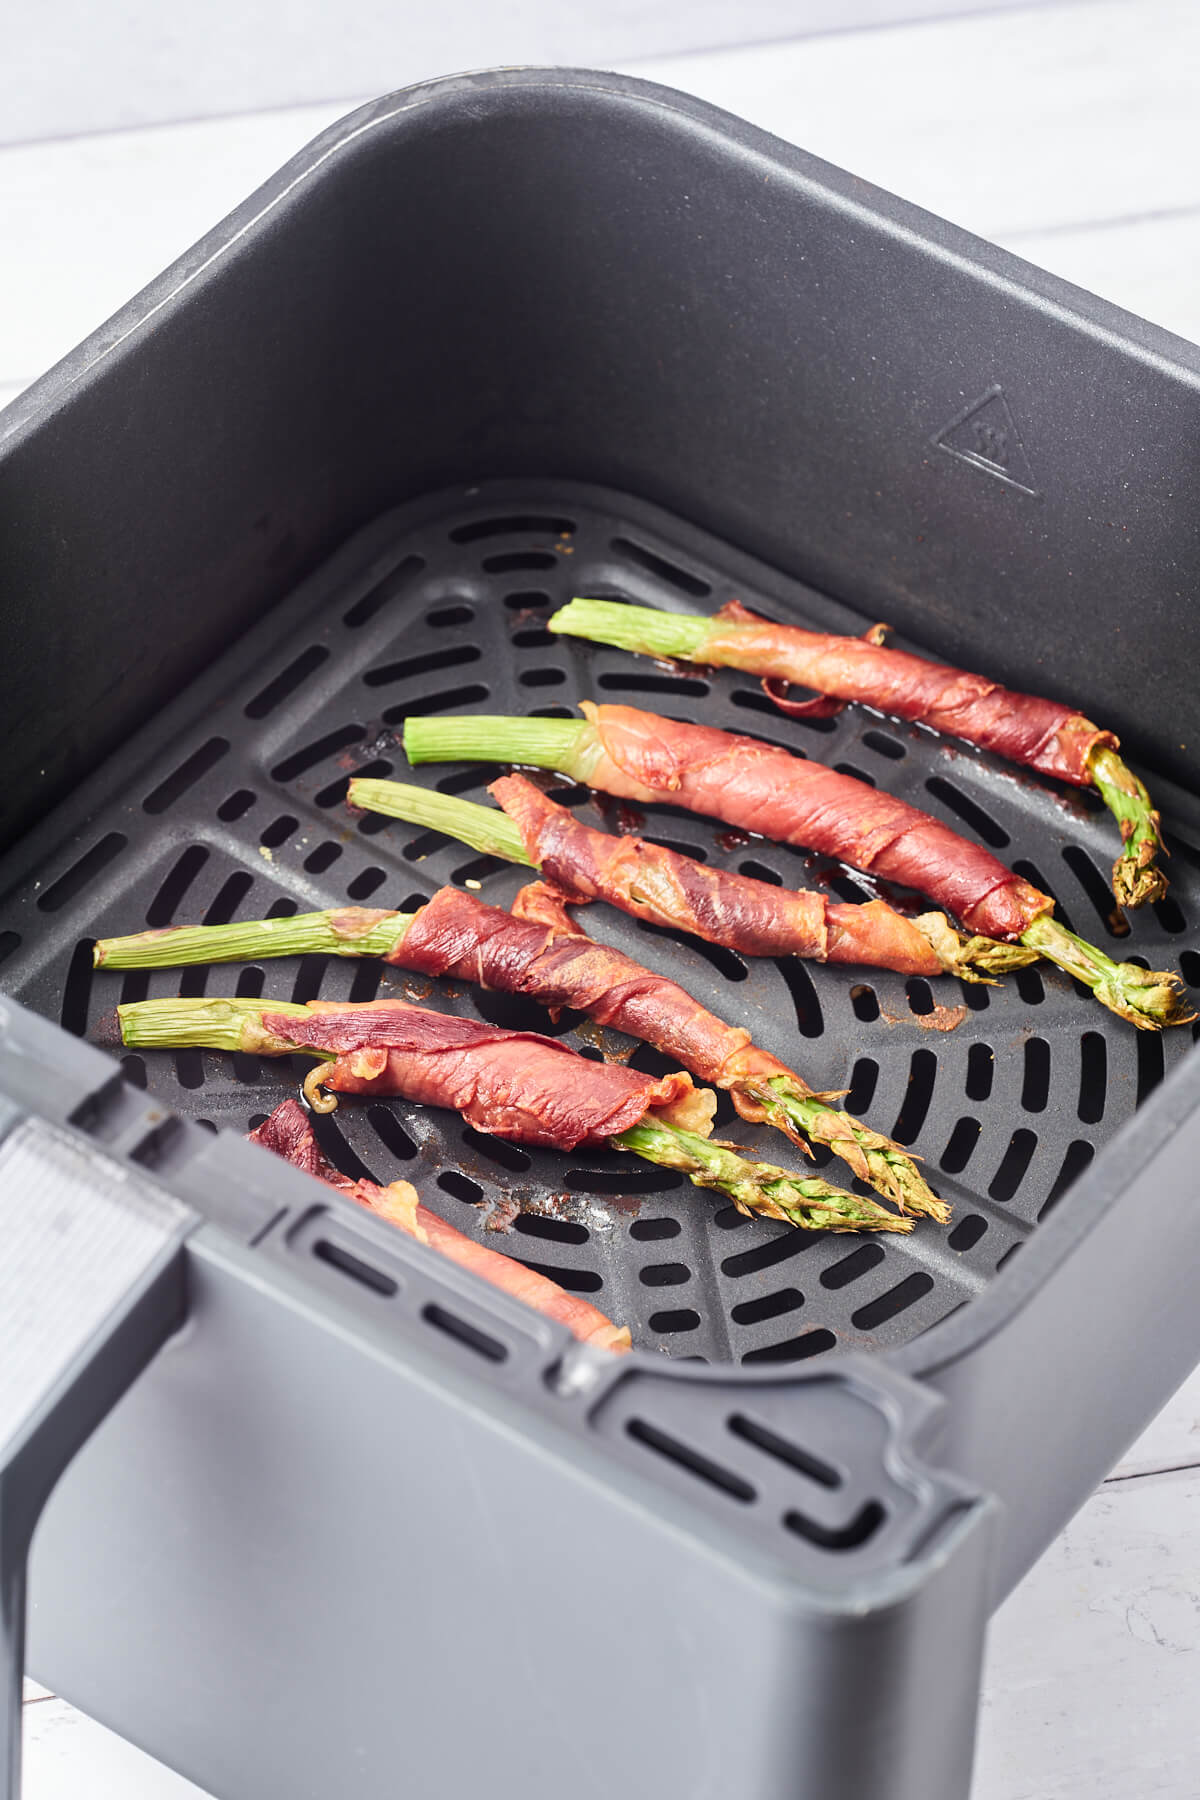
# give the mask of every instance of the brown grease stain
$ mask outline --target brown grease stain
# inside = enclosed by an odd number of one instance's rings
[[[968,1009],[964,1004],[948,1008],[936,1003],[931,1012],[924,1014],[893,1015],[881,1009],[880,1018],[887,1026],[915,1024],[923,1030],[946,1033],[957,1029],[968,1016]]]

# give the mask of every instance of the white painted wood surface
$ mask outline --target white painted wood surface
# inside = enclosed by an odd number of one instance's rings
[[[1191,0],[1087,0],[1032,10],[1006,11],[630,65],[634,71],[698,93],[1198,342],[1200,338],[1200,111],[1193,96],[1200,67],[1200,7]],[[995,1618],[990,1636],[975,1800],[1194,1800],[1200,1793],[1195,1724],[1200,1630],[1200,1371],[1185,1384]],[[338,102],[0,150],[0,232],[6,275],[0,286],[0,406],[80,339],[350,103]],[[53,1697],[39,1695],[26,1706],[27,1800],[204,1800],[197,1790]],[[475,65],[499,54],[460,39],[452,62]],[[104,88],[103,57],[86,72],[91,88]],[[199,110],[228,111],[228,89]],[[927,9],[917,0],[901,9],[909,19]]]

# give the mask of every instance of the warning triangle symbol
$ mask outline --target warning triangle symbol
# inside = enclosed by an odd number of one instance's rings
[[[1007,400],[999,386],[995,385],[973,401],[936,435],[935,444],[949,453],[1031,495],[1037,495],[1036,485]]]

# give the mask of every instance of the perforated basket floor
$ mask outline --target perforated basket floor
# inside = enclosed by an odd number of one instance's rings
[[[351,773],[396,774],[481,800],[494,767],[427,767],[410,776],[397,738],[406,715],[453,711],[568,713],[578,697],[617,698],[783,743],[892,790],[985,842],[1058,902],[1059,917],[1099,942],[1200,983],[1200,955],[1186,949],[1189,921],[1200,916],[1200,857],[1172,832],[1172,894],[1114,945],[1107,880],[1116,830],[1094,796],[1051,787],[929,733],[851,707],[836,721],[787,721],[744,675],[664,672],[645,660],[552,637],[543,627],[548,612],[577,592],[708,611],[731,596],[806,624],[858,631],[867,622],[810,590],[769,574],[663,514],[599,491],[542,483],[521,492],[512,483],[438,496],[388,516],[357,537],[104,771],[87,822],[63,809],[58,846],[34,868],[19,849],[8,863],[0,938],[5,989],[76,1034],[93,1033],[117,1001],[183,992],[365,1000],[389,993],[565,1036],[588,1054],[630,1055],[638,1068],[663,1067],[649,1049],[494,994],[411,978],[375,963],[317,957],[183,971],[92,974],[92,938],[176,922],[218,922],[347,903],[413,907],[446,882],[465,884],[497,904],[510,900],[524,876],[435,835],[349,811],[344,796]],[[592,1298],[648,1348],[713,1360],[780,1362],[909,1340],[972,1298],[1025,1240],[1193,1037],[1135,1033],[1052,968],[1025,971],[1000,989],[742,957],[641,926],[606,908],[579,913],[589,930],[675,978],[822,1089],[849,1088],[848,1107],[920,1154],[955,1215],[946,1229],[925,1222],[905,1241],[814,1234],[741,1218],[717,1199],[628,1156],[532,1154],[466,1130],[453,1116],[400,1102],[343,1105],[319,1130],[335,1162],[385,1181],[404,1173],[452,1223]],[[302,1066],[194,1052],[123,1057],[128,1078],[213,1127],[247,1130],[294,1088]],[[700,858],[770,880],[824,886],[844,900],[878,891],[844,869],[663,806],[644,818],[559,783],[553,790],[594,823],[629,825]],[[783,1162],[800,1162],[780,1136],[745,1127],[722,1101],[722,1131]]]

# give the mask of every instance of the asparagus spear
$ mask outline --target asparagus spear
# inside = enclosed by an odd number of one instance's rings
[[[551,719],[472,715],[459,717],[410,718],[405,724],[404,745],[410,762],[463,761],[507,762],[556,770],[578,783],[589,784],[606,756],[600,733],[590,720]],[[1130,962],[1116,962],[1043,912],[1018,935],[1020,943],[1060,967],[1090,988],[1102,1004],[1140,1029],[1152,1030],[1187,1022],[1196,1015],[1185,1011],[1185,987],[1175,972],[1147,971]]]
[[[503,812],[417,786],[389,780],[358,778],[351,781],[347,798],[352,805],[438,830],[483,853],[526,866],[532,865],[517,826]],[[988,981],[990,975],[1026,965],[1035,958],[1019,947],[957,932],[943,913],[932,912],[916,916],[908,922],[924,937],[942,970],[969,981]],[[575,722],[547,721],[554,724]]]
[[[770,677],[778,672],[764,656],[764,622],[746,614],[741,622],[731,616],[698,617],[602,600],[575,598],[547,621],[550,630],[642,654],[712,666],[731,666]],[[1113,867],[1113,891],[1119,903],[1134,908],[1163,897],[1169,884],[1154,859],[1164,851],[1159,817],[1142,782],[1127,766],[1112,740],[1078,715],[1064,715],[1076,745],[1064,766],[1048,766],[1044,772],[1097,788],[1118,823],[1124,846]],[[983,741],[964,719],[962,697],[955,684],[960,672],[874,644],[874,655],[852,640],[855,655],[875,667],[876,683],[859,678],[843,694],[849,698],[873,698],[886,711],[892,710],[888,688],[889,665],[900,664],[945,676],[956,695],[956,720],[943,728],[970,741]],[[834,646],[847,640],[783,627],[775,632],[779,640]],[[1017,693],[1006,696],[1014,716],[1024,707],[1044,709],[1048,704]],[[793,674],[803,684],[805,656],[800,652]],[[898,705],[900,717],[922,717],[922,710]]]
[[[817,1177],[799,1177],[768,1163],[748,1160],[729,1147],[649,1115],[610,1141],[613,1148],[627,1150],[648,1162],[684,1172],[695,1185],[722,1191],[740,1212],[781,1220],[803,1229],[910,1231],[912,1220],[892,1213],[873,1200],[845,1192]],[[323,1065],[337,1060],[333,1053],[319,1051],[265,1025],[264,1014],[303,1017],[311,1010],[302,1004],[238,999],[159,999],[125,1004],[116,1009],[122,1043],[140,1049],[196,1047],[273,1056],[301,1053],[320,1059],[303,1084],[306,1098],[326,1109],[335,1096],[320,1097]]]
[[[716,1079],[746,1093],[764,1112],[768,1121],[805,1149],[808,1141],[827,1144],[866,1183],[910,1214],[931,1216],[944,1222],[950,1211],[928,1188],[911,1155],[834,1104],[842,1095],[815,1095],[800,1079],[776,1063],[779,1074],[766,1074],[774,1060],[756,1055],[744,1065],[755,1073],[744,1080],[740,1069],[729,1083],[709,1073],[695,1059],[703,1010],[689,1004],[687,1039],[693,1058],[671,1037],[671,995],[660,999],[658,1047],[685,1061],[702,1080]],[[98,941],[94,951],[94,964],[115,969],[161,967],[242,960],[247,954],[285,955],[319,951],[349,956],[378,955],[405,966],[404,940],[415,914],[348,908],[272,920],[194,927],[175,927]],[[437,795],[429,797],[446,807],[479,815],[480,842],[487,842],[485,821],[510,825],[504,814]],[[446,822],[436,810],[427,810],[427,821]],[[722,1022],[711,1016],[713,1031],[728,1032]],[[624,967],[646,974],[622,956]]]

